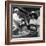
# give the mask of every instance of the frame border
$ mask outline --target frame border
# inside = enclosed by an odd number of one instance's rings
[[[5,43],[6,45],[17,44],[21,44],[34,43],[44,43],[45,41],[45,3],[41,2],[32,2],[20,1],[5,1]],[[10,3],[14,3],[21,4],[38,4],[36,5],[40,4],[38,5],[43,5],[43,40],[32,41],[28,41],[16,42],[10,42],[9,33],[9,28],[10,30],[9,25],[9,5]]]

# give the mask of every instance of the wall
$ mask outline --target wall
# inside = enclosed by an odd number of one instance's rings
[[[4,41],[5,37],[5,11],[4,13],[5,9],[5,0],[0,0],[0,46],[6,46],[4,45],[5,43],[5,39]],[[21,45],[19,44],[15,46],[45,46],[46,44],[46,43],[35,43],[33,44],[22,44]],[[18,1],[28,1],[41,2],[46,2],[46,0],[15,0]],[[45,12],[45,14],[46,14],[46,13]],[[45,15],[45,17],[46,17],[46,16]]]

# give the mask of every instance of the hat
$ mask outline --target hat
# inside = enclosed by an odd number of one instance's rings
[[[31,11],[31,13],[35,13],[35,11]]]
[[[15,8],[14,11],[15,12],[19,11],[19,9],[17,8]]]

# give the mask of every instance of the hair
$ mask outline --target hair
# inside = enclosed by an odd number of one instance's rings
[[[34,15],[34,19],[37,19],[38,17],[36,13],[29,14],[29,15],[32,19],[32,15]]]
[[[29,24],[31,25],[28,25],[28,29],[32,31],[37,31],[37,26],[33,24]],[[36,30],[30,28],[30,26],[32,26],[36,27]]]

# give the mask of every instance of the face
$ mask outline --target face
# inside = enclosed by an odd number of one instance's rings
[[[32,19],[34,19],[34,15],[32,15]]]
[[[31,25],[30,27],[31,31],[36,31],[36,26]]]
[[[27,30],[27,26],[23,26],[22,29],[24,31],[26,31]]]

